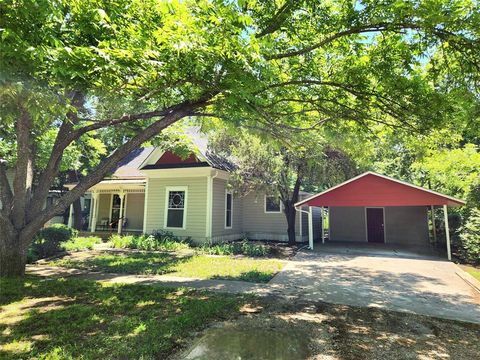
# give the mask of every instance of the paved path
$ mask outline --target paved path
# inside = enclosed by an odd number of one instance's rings
[[[275,295],[295,299],[310,300],[357,306],[371,306],[444,318],[480,323],[480,294],[462,280],[455,272],[459,270],[453,263],[435,258],[408,258],[404,256],[390,256],[386,253],[374,256],[370,255],[303,251],[298,253],[293,260],[288,262],[285,268],[267,284],[257,284],[239,281],[194,279],[164,275],[155,275],[149,276],[101,273],[55,267],[44,265],[27,265],[27,273],[43,276],[72,276],[113,283],[131,283],[192,288],[235,293],[251,293],[259,295]]]
[[[454,263],[437,258],[407,258],[403,255],[399,256],[384,254],[375,256],[354,254],[309,252],[299,252],[295,257],[268,285],[283,287],[283,295],[295,295],[304,299],[325,301],[325,302],[358,306],[371,306],[432,316],[480,323],[480,294],[462,280],[456,273],[459,269]]]

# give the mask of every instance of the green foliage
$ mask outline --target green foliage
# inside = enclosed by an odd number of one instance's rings
[[[172,233],[167,231],[160,230],[148,235],[138,235],[140,236],[128,235],[124,236],[118,235],[114,235],[109,239],[114,248],[126,248],[150,251],[175,251],[189,248],[189,239],[184,240],[177,237]]]
[[[263,257],[267,256],[270,252],[270,248],[268,246],[261,244],[255,244],[254,242],[247,240],[242,240],[244,241],[239,241],[227,243],[213,244],[205,244],[198,248],[202,253],[216,255],[245,255],[251,257]]]
[[[60,224],[53,224],[53,225],[42,229],[38,232],[30,248],[29,248],[27,257],[30,262],[55,255],[62,250],[62,244],[71,240],[77,236],[78,231],[72,228],[68,228],[66,225]]]
[[[209,145],[215,152],[224,156],[237,166],[230,180],[231,185],[235,191],[243,195],[253,191],[264,191],[271,194],[278,194],[282,200],[290,200],[295,182],[300,179],[301,190],[312,191],[322,190],[357,174],[356,164],[344,151],[334,146],[334,138],[324,134],[320,130],[308,132],[293,132],[285,131],[278,137],[265,128],[260,131],[254,132],[236,128],[219,128],[209,138]],[[293,137],[288,141],[284,140],[289,136]]]
[[[74,279],[50,279],[46,281],[36,278],[24,279],[0,279],[0,304],[2,308],[0,315],[0,329],[2,333],[0,357],[15,359],[124,359],[168,359],[178,348],[178,344],[189,341],[191,335],[219,320],[231,319],[237,315],[242,304],[248,300],[242,296],[164,287],[119,284],[113,285],[103,285],[98,282]]]
[[[471,215],[467,220],[462,228],[460,237],[461,239],[462,253],[466,260],[473,263],[480,264],[480,209],[472,209]]]
[[[102,239],[98,237],[92,236],[88,237],[76,237],[69,240],[61,244],[61,248],[65,250],[66,251],[74,251],[89,250],[93,249],[95,244],[99,244],[102,243]]]

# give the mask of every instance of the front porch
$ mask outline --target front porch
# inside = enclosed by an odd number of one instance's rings
[[[90,189],[91,201],[87,228],[90,235],[95,234],[103,238],[105,234],[121,233],[142,233],[143,229],[145,200],[145,180],[106,180],[96,185]],[[69,225],[72,226],[73,212],[73,207],[70,208]]]

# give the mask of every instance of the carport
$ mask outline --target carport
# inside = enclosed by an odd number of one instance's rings
[[[447,251],[448,259],[451,260],[450,239],[448,221],[448,206],[458,207],[464,205],[464,201],[427,189],[376,173],[367,172],[318,194],[305,199],[295,204],[297,211],[308,212],[309,246],[313,250],[313,207],[320,207],[321,211],[323,224],[324,207],[328,207],[329,225],[329,241],[346,241],[388,244],[415,245],[425,245],[429,243],[428,214],[429,210],[432,221],[434,242],[437,236],[435,224],[434,209],[443,207]],[[323,228],[322,230],[322,244],[325,240]],[[301,209],[308,206],[308,211]]]

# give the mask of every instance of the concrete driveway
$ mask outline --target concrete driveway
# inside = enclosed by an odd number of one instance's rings
[[[459,270],[454,264],[440,258],[430,257],[428,258],[413,254],[384,251],[372,255],[353,251],[345,251],[344,247],[335,250],[325,248],[314,251],[300,251],[282,271],[270,281],[269,285],[282,289],[284,295],[311,300],[320,300],[332,303],[359,306],[370,306],[471,322],[480,323],[480,294],[462,280],[455,272]]]

